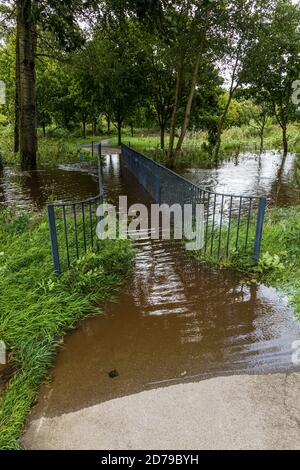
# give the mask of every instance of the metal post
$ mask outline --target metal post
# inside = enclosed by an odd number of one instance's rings
[[[254,258],[257,262],[259,259],[260,253],[263,228],[266,203],[267,202],[265,197],[261,197],[259,201],[258,215],[257,220],[256,231],[254,249]]]
[[[48,204],[48,217],[50,232],[51,245],[53,261],[56,275],[58,276],[61,274],[60,267],[59,254],[57,236],[56,228],[55,217],[54,205],[50,204],[49,206]]]
[[[98,146],[98,173],[99,189],[99,193],[100,197],[103,197],[104,193],[103,174],[102,166],[101,153],[101,142]]]

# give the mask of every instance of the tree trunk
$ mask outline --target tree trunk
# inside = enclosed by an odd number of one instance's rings
[[[83,124],[82,130],[83,128],[83,137],[85,140],[86,136],[86,123],[83,119],[82,126]]]
[[[283,143],[284,157],[286,157],[288,152],[288,146],[287,129],[287,125],[284,123],[282,126],[282,135]]]
[[[108,116],[106,117],[107,121],[107,134],[110,135],[110,131],[111,125],[110,117]]]
[[[172,168],[174,165],[174,145],[176,125],[177,121],[177,117],[179,102],[179,98],[181,86],[183,70],[183,66],[184,58],[182,54],[181,56],[180,64],[177,72],[175,92],[175,96],[174,105],[172,113],[170,128],[169,144],[168,155],[168,166]]]
[[[201,61],[204,47],[204,41],[203,41],[197,55],[191,83],[190,91],[187,104],[186,106],[184,122],[181,131],[179,139],[177,143],[175,155],[175,163],[178,158],[181,152],[182,145],[187,131],[190,119],[191,110],[195,92],[197,80],[198,75]]]
[[[32,14],[32,0],[17,0],[17,19],[19,35],[20,82],[20,124],[19,128],[20,142],[20,149],[21,163],[22,167],[27,169],[36,167],[36,153],[37,149],[36,126],[36,106],[35,59],[36,37],[36,30]]]
[[[19,111],[20,89],[20,67],[19,44],[19,36],[18,27],[17,25],[16,42],[16,56],[15,73],[16,77],[15,92],[15,112],[14,135],[14,153],[18,153],[19,151],[19,141],[20,115]]]
[[[234,90],[231,90],[223,113],[220,119],[217,132],[216,140],[216,144],[213,152],[214,160],[216,161],[218,160],[221,144],[221,138],[225,121],[233,96]]]
[[[96,136],[97,132],[97,120],[96,116],[93,120],[93,136]]]
[[[264,153],[263,152],[264,144],[264,131],[263,128],[260,132],[260,154]]]
[[[160,148],[163,149],[165,148],[165,127],[164,123],[161,123],[160,128]]]
[[[45,138],[46,136],[46,128],[45,121],[43,121],[42,124],[43,137]]]
[[[236,78],[239,67],[240,56],[241,50],[241,41],[238,46],[237,53],[233,70],[231,78],[231,83],[230,87],[229,96],[223,113],[219,122],[217,134],[216,143],[213,153],[214,158],[217,163],[217,159],[218,160],[221,143],[221,138],[226,117],[232,100],[234,94],[238,86],[238,81],[235,85]]]
[[[120,121],[118,121],[118,146],[121,146],[122,142],[122,122]]]
[[[130,125],[131,131],[131,136],[133,139],[134,135],[134,129],[132,124]]]
[[[261,120],[260,129],[260,154],[264,153],[263,152],[264,146],[264,133],[267,120],[267,113],[263,113]]]

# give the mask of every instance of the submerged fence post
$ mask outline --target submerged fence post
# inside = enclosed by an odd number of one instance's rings
[[[99,190],[99,194],[101,198],[104,194],[103,174],[102,167],[102,162],[101,158],[102,148],[101,143],[99,143],[98,148],[98,172]]]
[[[259,259],[260,253],[263,228],[266,203],[267,202],[265,197],[260,197],[258,211],[256,230],[254,249],[254,258],[257,262]]]
[[[59,254],[57,236],[56,228],[55,217],[54,205],[50,204],[49,206],[48,204],[48,216],[50,232],[51,245],[53,261],[56,275],[58,276],[61,274],[60,267]]]

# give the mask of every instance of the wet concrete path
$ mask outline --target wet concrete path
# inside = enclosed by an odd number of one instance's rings
[[[180,384],[164,388],[160,388],[108,401],[86,408],[51,418],[42,416],[31,422],[24,437],[23,444],[29,449],[68,450],[76,449],[115,450],[208,450],[232,450],[260,449],[264,450],[295,449],[300,450],[300,402],[299,397],[300,373],[282,374],[244,375],[214,378],[195,383]]]
[[[291,372],[297,370],[292,361],[293,342],[300,338],[299,324],[294,321],[293,313],[274,289],[261,285],[247,286],[238,274],[201,265],[188,257],[179,244],[173,241],[139,240],[136,244],[137,251],[134,272],[117,301],[107,305],[103,314],[82,322],[76,332],[66,338],[63,349],[58,355],[51,376],[51,382],[41,387],[38,403],[32,411],[31,420],[34,426],[42,420],[55,418],[115,399],[157,388],[178,384],[186,384],[207,378],[235,374],[263,374],[273,372]],[[150,204],[148,196],[125,171],[120,164],[119,156],[106,156],[105,168],[106,200],[115,203],[119,195],[128,194],[129,203],[144,202]],[[117,377],[110,379],[109,372],[115,369],[119,372]]]

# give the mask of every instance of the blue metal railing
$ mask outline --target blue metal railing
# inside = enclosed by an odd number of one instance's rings
[[[201,251],[203,256],[207,255],[227,258],[233,252],[237,254],[251,254],[257,262],[260,255],[266,201],[265,197],[246,196],[214,192],[200,187],[189,181],[180,175],[152,160],[126,145],[122,145],[121,157],[124,164],[151,196],[156,203],[169,205],[178,204],[203,204],[205,213],[204,245]]]
[[[214,256],[227,258],[233,251],[239,254],[251,254],[256,261],[259,259],[267,198],[220,193],[207,190],[198,186],[126,145],[122,145],[122,152],[121,157],[126,166],[150,195],[156,203],[170,205],[177,204],[203,204],[205,224],[204,233],[204,243],[201,252],[203,256]],[[101,160],[101,143],[98,147],[98,164],[99,194],[94,197],[79,201],[56,202],[48,204],[48,216],[52,254],[55,272],[59,276],[65,269],[69,269],[73,261],[79,258],[90,249],[98,249],[98,239],[96,235],[97,215],[97,208],[103,200],[103,178]]]
[[[70,268],[72,262],[87,252],[88,249],[98,249],[98,240],[96,236],[97,212],[98,205],[103,201],[103,180],[101,160],[101,143],[98,146],[98,165],[99,193],[97,196],[78,201],[70,201],[50,203],[47,207],[48,211],[48,218],[50,233],[52,256],[56,275],[59,276],[66,268]]]

